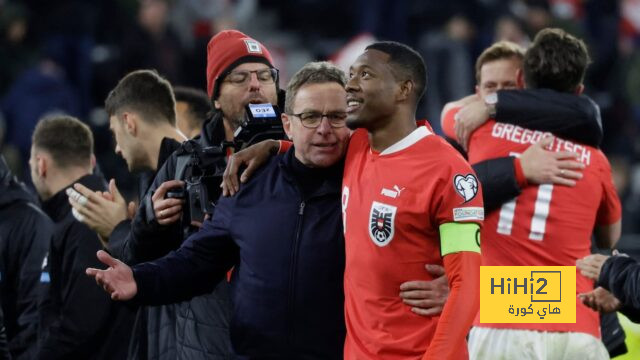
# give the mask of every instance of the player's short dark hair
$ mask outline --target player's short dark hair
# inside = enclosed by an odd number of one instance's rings
[[[48,152],[51,156],[54,162],[61,168],[67,168],[73,166],[85,166],[90,163],[93,152],[93,136],[89,127],[76,118],[65,115],[55,115],[46,117],[41,119],[36,126],[32,136],[32,145],[36,148]]]
[[[149,123],[160,123],[167,122],[172,125],[176,124],[175,100],[171,85],[167,80],[162,77],[154,70],[137,70],[128,74],[120,80],[116,87],[109,93],[105,101],[105,109],[109,116],[117,115],[123,111],[133,111],[139,114],[143,120]]]
[[[507,41],[500,41],[495,43],[488,48],[484,50],[478,58],[475,65],[476,81],[479,85],[481,81],[481,69],[483,65],[495,61],[505,59],[514,59],[522,61],[524,57],[525,51],[521,46],[515,43]]]
[[[547,88],[562,92],[573,92],[583,82],[586,69],[590,61],[586,45],[583,41],[560,29],[554,28],[547,28],[538,32],[531,47],[525,53],[523,69],[526,85],[531,88]]]
[[[288,114],[292,114],[295,100],[299,90],[305,85],[314,84],[318,84],[334,82],[343,87],[345,87],[347,81],[345,73],[340,69],[334,65],[328,62],[311,62],[306,64],[297,72],[293,76],[288,83],[285,100],[285,112]]]
[[[205,121],[210,117],[213,110],[211,102],[206,93],[202,90],[189,87],[177,86],[173,88],[176,102],[183,102],[187,103],[189,107],[189,111],[192,115],[191,119],[197,122],[190,125],[195,128],[200,128]]]
[[[422,57],[417,51],[406,45],[398,42],[390,41],[383,41],[381,42],[376,42],[366,47],[366,50],[377,50],[388,54],[390,57],[389,61],[395,70],[396,76],[401,78],[397,80],[410,80],[415,84],[414,91],[417,103],[425,93],[427,79],[426,66]]]

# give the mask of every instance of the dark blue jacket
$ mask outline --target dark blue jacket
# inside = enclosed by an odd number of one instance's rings
[[[341,359],[345,330],[343,316],[343,301],[344,242],[341,216],[340,193],[343,163],[339,163],[321,173],[325,178],[305,197],[293,173],[293,148],[285,154],[275,157],[233,197],[220,199],[212,219],[206,222],[201,230],[187,239],[180,249],[156,261],[137,265],[133,269],[138,288],[137,300],[146,304],[164,304],[183,300],[209,291],[234,266],[231,284],[234,309],[231,327],[231,340],[236,354],[249,358],[308,359]]]

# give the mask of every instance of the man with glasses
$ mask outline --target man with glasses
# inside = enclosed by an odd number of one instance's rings
[[[336,67],[326,62],[308,63],[293,76],[288,86],[282,123],[287,135],[294,143],[287,153],[273,157],[234,197],[220,198],[212,219],[205,222],[202,230],[188,238],[179,249],[160,259],[130,267],[102,252],[97,255],[110,268],[106,270],[88,269],[88,273],[116,300],[134,299],[143,304],[163,304],[186,300],[195,295],[206,293],[234,266],[231,282],[234,302],[231,337],[234,350],[242,358],[307,359],[342,359],[345,330],[343,315],[344,296],[343,291],[344,249],[340,197],[343,162],[350,132],[346,127],[346,76]]]

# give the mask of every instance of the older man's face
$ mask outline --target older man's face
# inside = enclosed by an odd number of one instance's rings
[[[250,103],[266,103],[277,104],[276,78],[269,81],[265,71],[270,68],[262,63],[243,63],[232,70],[230,74],[225,77],[220,84],[218,99],[215,102],[216,109],[221,109],[224,116],[230,124],[236,127],[240,125],[245,115],[245,106]],[[246,81],[238,81],[248,74]]]
[[[292,114],[282,114],[285,131],[294,143],[296,158],[308,167],[328,167],[336,163],[344,156],[349,138],[349,130],[345,127],[346,117],[346,92],[340,84],[333,82],[303,85],[298,91],[294,99]]]

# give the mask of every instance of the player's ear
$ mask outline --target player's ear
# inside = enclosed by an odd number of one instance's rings
[[[525,87],[524,74],[522,69],[518,69],[516,72],[516,84],[519,89],[524,89]]]
[[[415,85],[412,80],[406,80],[402,82],[401,81],[399,88],[398,100],[400,101],[404,101],[408,99],[414,91]]]
[[[584,89],[584,84],[580,83],[582,84],[580,84],[576,87],[575,94],[577,95],[581,95],[583,93]]]
[[[42,155],[36,157],[36,167],[38,176],[42,177],[46,177],[49,163],[49,159]]]
[[[289,116],[285,113],[282,113],[281,115],[281,119],[283,124],[283,128],[287,136],[291,141],[293,137],[293,136],[291,128],[291,120]]]
[[[132,136],[135,136],[137,132],[137,122],[138,118],[136,114],[128,112],[124,112],[122,116],[123,121],[123,125],[126,132]]]

